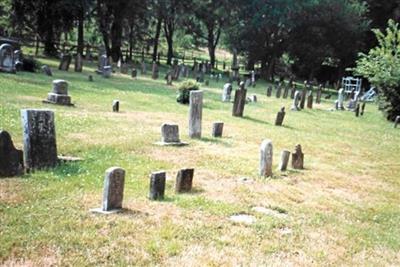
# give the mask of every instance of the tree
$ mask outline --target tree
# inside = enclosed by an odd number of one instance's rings
[[[400,29],[399,24],[394,22],[394,21],[390,19],[385,33],[378,29],[373,30],[376,36],[378,43],[378,45],[370,50],[368,54],[360,53],[355,70],[355,73],[368,79],[373,84],[378,87],[380,94],[380,107],[386,114],[388,120],[395,120],[396,115],[400,115]]]

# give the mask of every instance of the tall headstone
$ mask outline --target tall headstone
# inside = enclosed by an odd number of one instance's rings
[[[137,69],[136,68],[132,68],[131,71],[131,77],[134,79],[138,78],[137,77]]]
[[[278,112],[276,117],[275,124],[277,126],[282,126],[285,115],[285,107],[282,107],[280,111]]]
[[[16,68],[15,64],[16,64],[15,56],[13,47],[9,44],[4,44],[0,45],[0,71],[3,72],[12,73],[16,73]]]
[[[105,78],[110,78],[112,74],[112,66],[104,66],[103,69],[102,76]]]
[[[246,101],[246,97],[247,91],[244,87],[244,82],[241,82],[240,85],[239,89],[235,91],[235,95],[234,99],[232,115],[236,117],[243,117],[243,113]]]
[[[225,102],[230,102],[231,99],[232,85],[231,83],[226,83],[223,88],[222,101]]]
[[[71,98],[68,94],[68,83],[67,81],[58,79],[59,80],[53,80],[53,85],[52,92],[48,93],[47,100],[42,101],[45,103],[61,105],[70,106],[74,106],[71,102]]]
[[[279,83],[276,88],[276,98],[280,98],[281,96],[282,87],[281,83]]]
[[[124,192],[125,176],[125,170],[121,168],[117,167],[113,167],[106,170],[105,174],[103,191],[103,195],[102,204],[101,208],[93,209],[91,211],[96,213],[109,214],[116,213],[122,211],[122,205]]]
[[[302,148],[300,144],[298,144],[297,146],[296,144],[295,150],[292,154],[292,168],[295,169],[303,169],[304,167],[304,155],[302,151]]]
[[[313,93],[311,90],[308,92],[307,99],[307,108],[312,109],[313,107]]]
[[[307,90],[306,89],[302,89],[300,97],[300,109],[304,109],[305,105],[306,98],[307,92]]]
[[[192,190],[192,186],[194,173],[194,169],[181,169],[177,174],[175,188],[175,192],[178,193],[190,192]]]
[[[83,62],[82,55],[79,53],[78,52],[75,58],[75,60],[74,71],[77,72],[82,72],[83,66]]]
[[[336,102],[335,103],[335,108],[338,110],[344,110],[344,90],[341,88],[338,92],[338,98]]]
[[[296,86],[294,83],[293,85],[290,89],[290,98],[293,99],[294,99],[295,94],[296,90]]]
[[[267,97],[271,97],[272,93],[272,86],[268,86],[267,91]]]
[[[5,177],[10,177],[22,175],[24,173],[23,156],[23,151],[16,149],[12,141],[10,134],[6,131],[0,130],[0,178]]]
[[[113,100],[112,107],[113,112],[119,112],[120,105],[120,101],[118,100]]]
[[[287,169],[288,164],[290,156],[290,151],[286,150],[283,150],[281,153],[281,158],[280,163],[278,169],[278,170],[282,171],[286,171]]]
[[[158,79],[159,73],[158,64],[155,62],[153,62],[152,69],[152,79]]]
[[[283,99],[287,99],[289,92],[289,83],[288,85],[284,87],[283,98]]]
[[[298,90],[297,92],[296,90],[293,101],[291,108],[292,111],[297,111],[301,110],[299,105],[300,105],[301,94]]]
[[[24,153],[24,164],[27,170],[42,169],[55,167],[57,163],[57,154],[56,137],[53,111],[48,110],[30,109],[23,109],[21,112],[23,131]]]
[[[222,137],[223,132],[223,128],[224,124],[223,122],[215,122],[213,123],[212,132],[212,137]]]
[[[262,142],[260,149],[260,161],[259,172],[260,176],[262,176],[267,177],[272,176],[272,170],[273,152],[273,148],[272,141],[268,139],[267,139]]]
[[[398,128],[397,127],[400,122],[400,116],[396,116],[394,124],[394,128]]]
[[[143,61],[141,63],[141,74],[144,75],[147,73],[147,68],[146,63],[147,62]]]
[[[69,69],[70,64],[72,60],[72,56],[69,54],[62,54],[61,57],[59,66],[59,70],[66,71],[70,70]]]
[[[151,173],[150,180],[150,186],[149,199],[154,200],[160,200],[164,199],[165,188],[166,178],[166,173],[163,171],[158,171],[160,172],[155,172]]]
[[[359,117],[360,109],[360,104],[358,103],[355,109],[355,116],[358,117]]]
[[[203,101],[203,91],[200,90],[190,91],[189,110],[189,136],[192,138],[201,138],[202,115]]]
[[[318,87],[317,91],[316,100],[316,104],[320,104],[321,103],[322,91],[323,86],[321,83]]]

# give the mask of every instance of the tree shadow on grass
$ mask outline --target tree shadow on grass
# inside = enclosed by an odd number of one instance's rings
[[[203,137],[199,140],[201,141],[211,143],[217,144],[221,144],[225,146],[230,146],[230,144],[225,141],[224,141],[223,137],[221,138],[204,137]]]
[[[271,125],[269,122],[261,120],[247,116],[244,116],[243,119],[247,120],[261,124],[267,125]]]

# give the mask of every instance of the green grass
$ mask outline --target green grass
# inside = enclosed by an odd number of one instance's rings
[[[191,140],[188,136],[188,107],[175,103],[177,84],[169,88],[163,79],[151,80],[149,75],[133,80],[128,76],[116,74],[109,80],[93,74],[94,66],[85,67],[83,73],[56,71],[56,61],[42,59],[42,63],[50,64],[54,71],[54,78],[38,73],[0,74],[0,128],[9,131],[17,147],[22,148],[21,108],[48,108],[55,111],[58,154],[82,157],[82,162],[65,164],[49,171],[40,171],[17,178],[0,179],[0,263],[7,265],[92,265],[173,265],[212,266],[229,265],[347,265],[368,266],[395,265],[399,263],[400,235],[398,224],[400,217],[400,176],[400,131],[384,120],[374,104],[368,104],[364,117],[356,118],[352,112],[332,112],[333,100],[324,100],[312,110],[290,112],[291,100],[265,97],[267,84],[261,82],[247,92],[257,94],[259,102],[246,105],[244,118],[231,117],[232,104],[220,102],[223,82],[210,81],[210,87],[204,87],[203,139]],[[264,138],[272,139],[274,148],[274,170],[278,166],[281,149],[293,149],[297,143],[301,143],[305,154],[305,171],[274,172],[274,178],[265,179],[258,177],[259,146]],[[127,170],[124,197],[125,213],[101,217],[90,213],[88,209],[100,206],[104,172],[111,166],[119,166]],[[72,108],[41,104],[51,88],[51,81],[58,78],[66,79],[70,84],[69,92],[76,106]],[[168,121],[179,123],[181,139],[190,143],[188,147],[160,147],[153,144],[160,139],[160,125]],[[147,199],[150,172],[166,169],[168,178],[165,201],[154,202]],[[174,180],[177,170],[186,167],[195,167],[194,193],[178,195],[174,194]],[[250,226],[232,224],[227,217],[239,213],[247,213],[256,216],[257,222]],[[277,218],[255,213],[250,208],[262,205],[287,214],[286,218]],[[224,137],[220,139],[210,137],[212,121],[224,121]],[[275,116],[282,105],[288,110],[283,127],[274,127]],[[121,113],[110,112],[113,99],[121,100]],[[86,77],[91,73],[96,81],[91,84]],[[248,177],[248,182],[240,182],[242,177]]]

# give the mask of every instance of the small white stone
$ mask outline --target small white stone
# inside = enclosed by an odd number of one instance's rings
[[[230,216],[229,220],[235,223],[250,225],[256,222],[256,221],[255,217],[250,215],[244,214],[236,214],[238,215],[234,215]]]
[[[266,215],[278,218],[287,218],[287,214],[278,212],[278,211],[271,209],[270,209],[263,207],[254,207],[253,206],[252,211]]]

